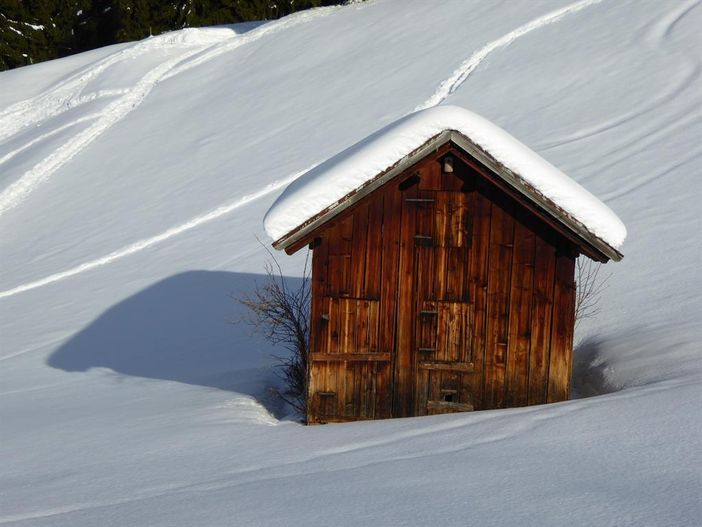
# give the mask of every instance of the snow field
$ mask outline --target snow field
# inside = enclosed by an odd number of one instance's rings
[[[1,74],[0,193],[43,163],[49,169],[0,215],[0,454],[0,523],[6,525],[368,525],[478,524],[483,525],[697,525],[702,514],[700,459],[700,289],[697,268],[702,255],[698,215],[702,125],[700,2],[604,1],[595,4],[521,0],[503,4],[457,1],[443,3],[386,0],[318,11],[239,31],[218,28],[211,34],[177,33],[148,51],[145,42],[121,45]],[[301,427],[267,396],[274,350],[243,326],[228,323],[243,313],[233,299],[259,281],[267,255],[255,237],[265,240],[261,218],[289,179],[422,105],[440,88],[444,102],[473,109],[519,139],[616,210],[629,230],[623,261],[603,269],[611,274],[598,317],[579,327],[574,384],[580,394],[596,396],[544,407],[321,427]],[[153,70],[163,73],[152,87],[144,83],[135,107],[118,105]],[[299,277],[304,256],[280,257],[286,274]],[[99,136],[79,142],[79,135],[102,120]]]

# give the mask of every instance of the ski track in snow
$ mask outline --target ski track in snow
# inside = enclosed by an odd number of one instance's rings
[[[495,40],[487,44],[475,52],[456,69],[450,77],[442,82],[434,93],[424,102],[416,107],[413,111],[417,111],[436,106],[444,101],[462,85],[469,76],[490,53],[507,46],[517,39],[535,30],[555,22],[570,14],[599,3],[604,0],[580,0],[580,1],[538,17]]]
[[[228,40],[210,47],[200,53],[196,56],[176,67],[171,71],[164,75],[163,80],[169,79],[203,63],[207,62],[219,56],[270,34],[276,33],[284,29],[288,29],[301,24],[327,15],[339,9],[339,6],[330,6],[297,12],[282,19],[269,23],[242,35],[236,39]]]
[[[159,81],[165,80],[232,50],[270,34],[328,14],[339,7],[331,7],[305,11],[262,26],[234,39],[212,45],[207,48],[188,52],[164,63],[147,74],[140,82],[142,89],[129,92],[130,101],[127,105],[120,104],[121,99],[112,105],[117,114],[125,105],[128,112],[139,104]],[[133,254],[229,213],[245,204],[260,198],[286,185],[304,173],[307,169],[271,184],[258,191],[244,197],[232,204],[224,205],[152,237],[138,241],[100,258],[84,263],[62,272],[0,292],[0,298],[8,297],[65,279]],[[490,53],[508,45],[525,34],[555,22],[567,15],[599,3],[604,0],[580,0],[580,1],[534,19],[484,46],[473,54],[447,79],[442,82],[434,94],[422,104],[416,107],[415,111],[438,105],[457,89]],[[0,216],[3,211],[3,197],[10,188],[17,184],[17,192],[27,194],[37,183],[49,176],[36,169],[40,166],[53,171],[64,163],[110,126],[124,117],[126,113],[114,119],[102,119],[58,151],[64,154],[50,156],[29,172],[29,185],[24,176],[0,195]],[[66,83],[79,82],[85,76],[91,78],[95,76],[89,71],[79,75],[79,81],[70,80]],[[96,67],[101,70],[106,67],[101,64]],[[0,124],[6,112],[0,114]],[[91,138],[92,132],[97,130],[98,134]],[[104,61],[111,63],[108,56]]]
[[[253,193],[243,196],[233,203],[223,205],[207,213],[195,217],[182,224],[172,227],[161,233],[151,237],[143,239],[96,259],[81,264],[63,272],[56,273],[41,279],[18,286],[0,293],[0,298],[8,297],[62,280],[104,265],[133,254],[160,243],[182,233],[221,217],[251,202],[261,198],[283,187],[291,182],[309,169],[309,168],[277,181]]]
[[[106,131],[138,107],[157,84],[223,54],[277,32],[326,15],[339,8],[336,6],[305,11],[261,26],[239,36],[226,29],[188,29],[145,40],[111,55],[65,80],[38,96],[18,103],[0,113],[0,140],[5,139],[28,127],[57,116],[66,111],[99,98],[117,95],[122,96],[107,106],[94,124],[73,137],[3,190],[0,194],[0,215],[17,206],[34,190],[57,170]],[[189,45],[187,51],[156,66],[142,77],[135,86],[124,90],[105,90],[86,95],[81,93],[87,84],[96,78],[109,67],[126,60],[131,60],[149,51],[163,48],[170,45]],[[5,155],[3,161],[36,143],[36,139],[31,143]],[[54,135],[50,131],[45,136]]]
[[[57,170],[106,131],[138,107],[160,80],[162,76],[184,59],[201,50],[199,45],[196,50],[190,50],[153,68],[119,98],[109,104],[101,112],[95,123],[72,137],[3,190],[0,194],[0,216],[18,205],[34,190]],[[4,121],[16,122],[14,126],[7,126],[3,139],[15,133],[37,123],[57,116],[67,110],[94,100],[99,97],[99,93],[81,96],[81,91],[85,85],[108,66],[118,61],[109,57],[95,68],[97,74],[89,71],[59,86],[55,93],[51,91],[40,96],[34,101],[20,103],[20,109],[0,118],[0,129],[4,128]],[[32,145],[27,145],[4,156],[11,157],[20,151]],[[29,109],[23,115],[21,110],[24,104],[30,104]],[[53,132],[49,132],[44,136],[50,136]]]
[[[36,137],[27,143],[20,147],[7,153],[7,154],[0,158],[0,165],[8,161],[15,156],[23,151],[44,140],[78,124],[99,118],[101,114],[93,113],[74,120],[50,131]]]
[[[138,58],[142,55],[173,43],[172,39],[153,37],[136,43],[126,48],[109,55],[93,64],[87,66],[38,95],[14,104],[0,112],[0,140],[10,137],[23,129],[41,122],[82,104],[88,99],[92,100],[101,96],[114,94],[118,95],[124,90],[106,90],[85,96],[81,96],[83,89],[93,80],[110,67],[125,61]]]
[[[62,166],[115,124],[121,120],[139,106],[155,86],[161,77],[183,58],[195,53],[191,51],[165,62],[150,71],[126,94],[110,104],[102,111],[99,119],[86,129],[78,133],[29,170],[0,193],[0,216],[20,203],[36,188]]]

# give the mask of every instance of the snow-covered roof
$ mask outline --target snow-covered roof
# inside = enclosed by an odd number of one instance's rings
[[[626,227],[613,211],[592,194],[512,136],[486,119],[461,107],[439,106],[411,114],[387,126],[310,170],[291,183],[272,205],[264,219],[265,230],[275,241],[276,248],[286,248],[309,232],[343,210],[347,198],[371,187],[376,188],[437,146],[450,140],[461,146],[519,191],[551,212],[557,211],[559,220],[610,258],[618,260],[622,257],[617,250],[626,238]]]

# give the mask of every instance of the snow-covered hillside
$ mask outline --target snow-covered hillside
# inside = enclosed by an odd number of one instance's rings
[[[181,31],[129,44],[123,44],[0,74],[0,525],[454,525],[698,525],[702,516],[702,302],[698,267],[702,258],[700,210],[702,168],[702,1],[614,0],[482,2],[464,1],[383,0],[303,12],[271,23]],[[262,216],[286,184],[304,171],[408,112],[446,102],[468,108],[495,122],[604,201],[629,229],[622,262],[605,267],[611,278],[601,301],[602,313],[578,327],[574,386],[578,393],[600,395],[550,406],[307,428],[284,418],[265,390],[272,382],[272,350],[245,326],[228,323],[242,314],[230,296],[250,289],[266,262]],[[279,256],[287,275],[300,276],[304,255]]]

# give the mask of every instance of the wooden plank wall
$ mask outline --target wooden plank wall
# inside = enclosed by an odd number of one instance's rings
[[[472,305],[470,301],[470,250],[472,242],[472,193],[466,187],[466,182],[449,171],[441,172],[445,164],[433,161],[421,169],[421,178],[414,191],[405,191],[406,208],[402,211],[415,216],[413,259],[413,286],[412,291],[414,302],[413,318],[415,326],[413,349],[415,356],[413,371],[407,372],[414,382],[414,415],[420,415],[471,410],[474,406],[474,394],[480,382],[474,382],[481,374],[475,371],[472,356]],[[408,225],[403,214],[403,230]]]
[[[393,220],[383,222],[387,207],[392,207],[394,202],[391,195],[387,200],[381,195],[359,207],[327,228],[316,244],[313,253],[312,300],[308,411],[308,422],[314,423],[390,417],[392,396],[392,355],[395,331],[394,316],[384,316],[396,311],[396,281],[382,279],[385,272],[395,275],[397,242],[384,242],[383,233],[391,235]]]
[[[460,315],[471,327],[457,333],[465,336],[475,375],[455,376],[461,390],[469,390],[474,409],[489,409],[559,401],[570,397],[575,294],[573,249],[546,224],[467,165],[456,160],[456,176],[450,185],[441,181],[438,158],[444,151],[413,167],[319,230],[313,256],[311,339],[308,416],[310,423],[425,414],[427,401],[415,401],[419,341],[423,333],[415,330],[417,309],[422,309],[417,289],[430,287],[438,300],[469,302],[469,312]],[[407,197],[428,195],[439,196],[435,220],[431,225],[423,215],[408,210]],[[424,229],[437,243],[436,253],[430,259],[415,249],[415,234]],[[441,197],[441,192],[462,190],[467,197],[458,203]],[[401,191],[401,182],[418,173],[421,183]]]

